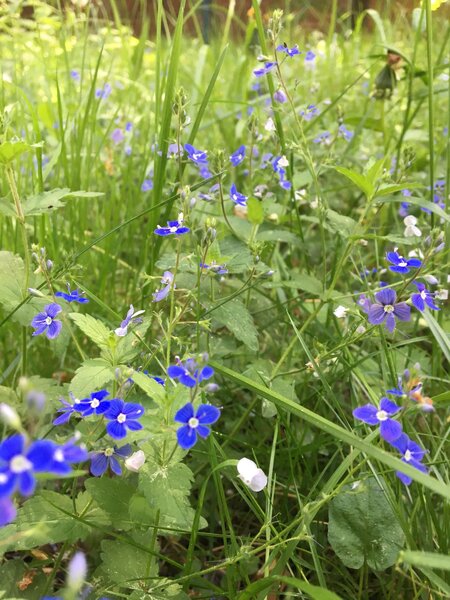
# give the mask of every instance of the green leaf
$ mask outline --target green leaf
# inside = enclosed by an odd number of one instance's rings
[[[132,526],[129,515],[129,504],[135,490],[121,478],[114,479],[102,478],[90,478],[85,481],[85,487],[91,496],[108,516],[116,529],[130,529]]]
[[[83,539],[90,531],[89,527],[71,516],[73,512],[73,503],[69,496],[50,491],[42,491],[24,503],[18,511],[18,515],[14,523],[0,529],[0,554],[10,551],[24,550],[52,543],[58,543],[64,541],[74,542],[78,539]]]
[[[75,375],[70,384],[70,390],[77,398],[81,399],[87,397],[90,393],[99,389],[114,379],[115,374],[114,369],[108,362],[101,358],[87,359],[77,370]]]
[[[141,578],[154,577],[158,576],[158,565],[157,558],[148,552],[143,551],[143,547],[148,547],[151,533],[145,532],[135,532],[131,535],[133,540],[137,545],[133,545],[124,541],[112,540],[103,540],[101,544],[101,557],[102,559],[101,572],[105,574],[109,582],[112,581],[126,587],[133,589],[142,589],[142,582]]]
[[[435,214],[444,220],[448,222],[450,221],[450,216],[437,204],[428,201],[422,198],[418,198],[410,196],[406,198],[402,196],[400,197],[395,196],[395,197],[376,201],[379,203],[398,203],[407,201],[409,203],[415,206],[428,209],[431,212]]]
[[[283,576],[270,576],[249,585],[246,589],[237,596],[237,600],[254,600],[257,593],[267,590],[277,585],[282,584],[289,586],[294,590],[304,592],[314,600],[341,600],[341,598],[336,594],[322,587],[316,586],[302,580],[293,577]]]
[[[425,310],[422,314],[430,329],[435,339],[442,351],[448,362],[450,362],[450,340],[448,335],[442,328],[436,320],[429,310]]]
[[[142,343],[139,339],[143,339],[151,323],[151,317],[144,317],[143,322],[133,328],[126,336],[120,337],[118,339],[116,350],[116,361],[125,364],[130,363],[135,356],[142,350]]]
[[[250,197],[247,202],[248,214],[248,219],[252,224],[257,225],[263,223],[264,219],[264,211],[263,206],[261,201],[254,197]]]
[[[0,163],[4,165],[8,164],[18,157],[24,153],[29,151],[32,147],[31,145],[21,140],[15,141],[7,141],[0,144]]]
[[[208,308],[214,320],[222,325],[226,326],[229,330],[238,340],[243,342],[250,350],[257,351],[259,347],[258,340],[258,332],[251,315],[247,308],[237,299],[233,299],[218,306],[212,306]]]
[[[368,178],[363,175],[356,172],[352,170],[342,167],[334,167],[334,169],[343,175],[348,179],[354,183],[366,196],[369,199],[373,197],[375,191],[374,187]]]
[[[0,213],[1,213],[6,216],[11,217],[15,217],[17,214],[13,203],[6,198],[0,198]]]
[[[169,464],[168,466],[161,466],[153,462],[152,464],[146,463],[139,473],[139,488],[144,495],[151,508],[160,511],[160,527],[171,527],[186,530],[190,529],[194,520],[195,512],[189,504],[189,497],[193,476],[192,472],[186,464],[182,463]]]
[[[326,223],[331,231],[340,235],[345,238],[355,235],[361,234],[363,230],[359,224],[355,220],[348,216],[343,215],[331,209],[327,209],[326,214]]]
[[[108,341],[111,332],[102,322],[87,314],[74,313],[70,313],[69,316],[75,323],[79,329],[93,341],[100,349],[104,349],[108,347]]]
[[[26,216],[34,216],[49,213],[65,206],[65,202],[60,201],[64,198],[75,197],[96,197],[104,195],[98,192],[89,192],[77,191],[73,192],[68,188],[61,189],[57,188],[50,191],[44,192],[30,197],[25,200],[23,204],[23,211]]]
[[[189,600],[189,596],[184,592],[180,584],[171,581],[170,579],[158,578],[157,582],[154,586],[150,584],[150,588],[146,580],[146,593],[143,594],[142,590],[137,591],[133,591],[128,600]]]
[[[369,567],[377,571],[382,571],[394,565],[405,542],[405,537],[399,522],[383,490],[374,478],[369,478],[355,486],[345,486],[341,492],[331,500],[329,507],[328,539],[334,551],[344,564],[348,568],[358,569],[366,562]]]
[[[164,387],[149,376],[139,371],[134,371],[131,377],[134,383],[144,391],[153,401],[159,405],[163,404],[165,397],[165,391]]]
[[[405,182],[406,183],[391,185],[383,186],[377,189],[376,193],[376,197],[381,197],[393,194],[401,191],[406,188],[409,189],[420,188],[424,187],[420,184],[413,183],[409,183]],[[400,201],[405,201],[405,197],[402,197]]]
[[[406,550],[399,553],[398,561],[402,563],[407,563],[414,566],[427,567],[450,571],[450,556],[436,553]]]

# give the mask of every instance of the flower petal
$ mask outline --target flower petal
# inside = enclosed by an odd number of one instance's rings
[[[108,409],[104,414],[104,416],[108,419],[115,419],[122,412],[124,404],[124,401],[119,399],[112,399],[110,403],[110,405]]]
[[[51,324],[48,327],[47,333],[46,335],[48,339],[54,339],[60,334],[62,327],[62,322],[58,320],[53,320]]]
[[[383,439],[390,443],[394,441],[399,438],[402,433],[402,427],[400,423],[396,421],[391,419],[386,420],[381,422],[380,427],[380,434]]]
[[[4,440],[0,445],[0,462],[3,460],[9,462],[9,460],[18,454],[22,454],[24,449],[25,437],[20,434],[15,434],[10,437]]]
[[[98,477],[104,474],[108,466],[108,459],[104,453],[96,453],[92,458],[90,467],[90,471],[92,475]]]
[[[368,319],[369,323],[376,325],[382,323],[386,317],[387,313],[384,311],[384,307],[380,304],[372,304],[369,309],[368,314]]]
[[[2,498],[0,501],[0,528],[10,523],[15,519],[17,512],[15,507],[12,501],[8,498]]]
[[[214,374],[214,369],[208,365],[202,368],[200,375],[199,380],[200,381],[211,378]]]
[[[113,473],[114,473],[119,476],[122,474],[122,469],[120,464],[117,459],[113,456],[111,456],[109,460],[110,462],[110,467]]]
[[[194,446],[197,440],[196,430],[186,425],[179,428],[176,433],[177,437],[178,443],[183,450],[188,450]]]
[[[36,483],[35,479],[31,471],[23,471],[18,477],[18,486],[20,493],[24,496],[29,496],[33,493],[35,489]]]
[[[218,408],[212,405],[206,404],[201,404],[198,408],[196,413],[196,417],[201,424],[211,424],[216,422],[220,417],[221,412]]]
[[[121,447],[114,450],[114,454],[119,456],[123,458],[127,457],[131,454],[132,450],[132,448],[131,444],[125,444],[125,445]]]
[[[397,412],[401,410],[401,408],[392,401],[385,397],[383,397],[380,401],[380,409],[384,411],[390,415],[396,414]]]
[[[386,327],[391,334],[394,331],[396,323],[395,320],[395,318],[392,313],[388,313],[386,319]]]
[[[410,306],[409,306],[404,302],[400,302],[394,305],[394,314],[399,320],[404,321],[409,321],[410,319],[410,315],[411,311]]]
[[[127,420],[125,423],[126,427],[131,431],[137,431],[143,429],[143,425],[136,420]]]
[[[112,421],[107,424],[106,429],[107,433],[114,439],[121,439],[125,438],[127,434],[125,425],[116,421]]]
[[[48,316],[52,318],[52,319],[55,318],[58,313],[62,311],[62,310],[61,306],[56,303],[52,303],[45,306],[44,310]]]
[[[375,297],[377,301],[381,304],[386,305],[391,305],[395,304],[396,298],[396,291],[390,288],[384,288],[375,294]]]
[[[411,301],[415,308],[422,312],[425,308],[425,303],[420,294],[412,294],[411,297]]]
[[[199,435],[203,438],[207,438],[210,434],[211,432],[210,428],[205,425],[198,425],[196,429],[197,434]]]
[[[168,376],[172,378],[177,378],[184,374],[184,369],[181,367],[177,365],[172,365],[168,367],[167,372]]]
[[[125,403],[122,410],[122,413],[127,415],[129,417],[133,416],[134,418],[138,418],[144,414],[144,408],[141,404],[128,402],[130,403]]]
[[[352,413],[355,418],[364,422],[370,425],[376,425],[380,422],[376,414],[378,412],[377,407],[371,404],[366,404],[366,405],[355,408]]]

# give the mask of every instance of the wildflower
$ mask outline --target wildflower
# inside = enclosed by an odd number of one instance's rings
[[[420,382],[414,387],[408,391],[403,389],[403,378],[399,375],[397,382],[397,387],[387,390],[386,393],[389,394],[401,397],[406,398],[412,393],[422,388],[422,383]]]
[[[402,321],[410,321],[410,307],[404,302],[396,302],[396,292],[389,288],[385,288],[374,295],[377,302],[371,305],[368,311],[368,317],[369,323],[377,325],[383,323],[381,322],[386,321],[386,328],[392,333],[395,328],[395,317]]]
[[[71,291],[69,283],[66,283],[68,291],[67,293],[59,291],[58,290],[55,294],[56,297],[60,297],[70,303],[75,302],[82,304],[90,302],[87,298],[83,297],[84,292],[80,292],[78,289]]]
[[[200,263],[200,268],[209,270],[218,275],[224,275],[228,273],[228,271],[225,267],[225,265],[219,265],[213,260],[210,265],[204,264],[205,263]]]
[[[397,449],[402,455],[401,461],[408,464],[422,472],[427,473],[427,467],[421,463],[427,451],[420,446],[420,445],[414,442],[403,432],[398,438],[390,444]],[[412,478],[405,474],[399,471],[396,471],[396,476],[407,486],[411,484]]]
[[[315,105],[311,104],[307,106],[305,110],[300,111],[300,116],[302,116],[304,120],[309,121],[315,116],[319,115],[319,110]]]
[[[183,144],[173,143],[168,146],[167,158],[175,158],[181,156],[183,153]]]
[[[62,327],[61,321],[55,319],[56,315],[63,310],[57,303],[52,303],[45,306],[43,312],[37,314],[32,320],[31,325],[35,330],[32,335],[36,336],[46,332],[46,337],[49,339],[54,339],[60,334]]]
[[[146,458],[144,453],[142,450],[138,450],[125,460],[125,467],[130,471],[135,472],[139,472],[145,462]]]
[[[86,558],[83,552],[79,551],[74,554],[68,565],[67,580],[67,586],[72,593],[72,598],[80,591],[86,578],[87,572],[87,565]]]
[[[132,304],[130,304],[130,309],[129,309],[125,318],[121,323],[120,327],[115,329],[115,332],[117,336],[121,337],[125,336],[128,332],[128,327],[131,322],[136,323],[141,322],[141,320],[136,318],[145,312],[145,310],[137,311],[135,312]]]
[[[313,143],[318,144],[325,144],[329,142],[330,138],[330,132],[326,130],[318,135],[317,137],[313,139]]]
[[[425,285],[422,283],[414,281],[413,284],[418,288],[418,293],[412,294],[411,299],[413,305],[421,312],[425,310],[425,305],[427,305],[430,309],[435,310],[440,310],[439,307],[434,304],[433,299],[435,296],[435,294],[426,289]]]
[[[161,279],[161,285],[165,286],[153,293],[153,302],[158,302],[166,298],[172,288],[172,284],[174,279],[174,275],[169,271],[165,271]],[[173,284],[173,288],[175,289],[175,284]]]
[[[407,215],[403,221],[405,226],[404,235],[406,237],[420,237],[422,234],[421,230],[416,226],[417,222],[417,218],[412,215]]]
[[[279,52],[285,53],[289,56],[292,57],[296,55],[300,55],[302,51],[299,51],[297,43],[296,45],[294,45],[290,50],[286,44],[282,44],[282,45],[277,46],[276,50]]]
[[[305,58],[305,62],[309,62],[310,63],[314,61],[316,57],[315,53],[312,51],[310,50],[306,53]]]
[[[117,458],[124,459],[130,455],[132,449],[130,444],[127,444],[119,448],[117,446],[111,447],[99,452],[93,452],[90,454],[91,460],[90,471],[93,476],[99,477],[103,475],[109,467],[113,473],[120,476],[122,473],[122,468]]]
[[[289,162],[285,155],[281,156],[273,157],[272,164],[273,169],[276,173],[281,174],[281,175],[285,173],[285,167],[289,167]]]
[[[340,305],[334,310],[333,314],[338,318],[345,318],[347,314],[348,310],[349,309],[341,305]]]
[[[205,151],[199,150],[194,147],[190,144],[185,144],[184,148],[188,155],[188,158],[193,162],[198,165],[205,164],[207,163],[207,152]]]
[[[286,103],[288,99],[286,93],[280,88],[276,90],[273,95],[273,99],[277,102],[283,104],[281,103]]]
[[[264,129],[269,132],[274,132],[276,131],[276,127],[274,122],[272,118],[270,117],[269,117],[266,122],[264,126]]]
[[[97,89],[95,93],[95,97],[98,99],[106,99],[108,98],[110,94],[112,89],[110,84],[109,83],[105,83],[103,87],[104,88]]]
[[[84,399],[78,402],[77,411],[81,413],[83,417],[91,416],[93,414],[102,414],[106,412],[110,405],[110,400],[104,400],[109,394],[109,392],[105,390],[101,390],[96,392],[91,393],[89,398]]]
[[[292,186],[292,182],[286,179],[285,178],[284,174],[282,174],[281,176],[280,174],[279,184],[282,188],[286,190],[290,190]]]
[[[201,404],[195,413],[193,404],[189,402],[175,413],[174,421],[184,424],[177,431],[177,437],[178,443],[183,450],[188,450],[194,446],[197,440],[197,434],[204,438],[208,437],[211,432],[208,426],[216,422],[220,416],[220,410],[212,405],[205,404]]]
[[[34,473],[47,471],[52,460],[53,450],[53,443],[46,440],[40,440],[33,442],[27,449],[25,446],[25,436],[21,434],[15,434],[10,437],[5,439],[0,445],[0,498],[11,495],[17,488],[23,496],[28,496],[32,494],[35,488],[36,483]]]
[[[145,192],[150,191],[153,189],[153,180],[151,179],[144,179],[144,180],[141,186],[141,191]]]
[[[246,206],[246,202],[248,198],[248,197],[241,193],[237,191],[236,185],[234,183],[231,185],[230,192],[230,197],[233,201],[234,203],[242,206]]]
[[[441,289],[437,291],[436,290],[435,297],[441,300],[446,301],[448,298],[448,290],[444,289]]]
[[[354,135],[354,133],[346,128],[344,124],[341,124],[338,128],[338,134],[342,137],[347,141],[350,142]]]
[[[18,414],[14,408],[7,404],[2,402],[0,405],[0,420],[6,425],[12,428],[17,430],[21,429],[21,422],[20,418]]]
[[[245,145],[241,145],[237,150],[230,155],[230,161],[233,166],[237,166],[242,163],[245,157],[246,148]]]
[[[208,179],[212,177],[212,174],[209,169],[208,164],[205,164],[200,166],[199,171],[200,176],[204,179]]]
[[[390,417],[402,409],[387,398],[383,397],[381,399],[379,408],[371,404],[367,404],[357,408],[353,411],[353,415],[356,419],[360,420],[369,425],[380,425],[380,435],[387,441],[391,443],[400,437],[402,430],[401,424]]]
[[[71,397],[73,404],[69,402],[62,398],[60,398],[60,402],[63,404],[63,408],[59,408],[57,412],[63,413],[53,421],[53,425],[57,426],[68,422],[71,416],[75,413],[79,413],[78,406],[80,400],[76,398],[70,391],[69,396]]]
[[[404,274],[409,273],[410,268],[419,268],[422,264],[421,260],[414,258],[405,259],[404,257],[399,255],[397,251],[395,251],[386,253],[387,260],[395,266],[388,266],[391,271]]]
[[[74,443],[77,441],[77,436],[60,446],[55,443],[53,445],[53,449],[52,460],[47,469],[48,472],[63,476],[72,472],[71,463],[80,463],[86,461],[88,457],[88,454],[84,445],[78,446]]]
[[[80,80],[80,75],[79,71],[78,71],[74,69],[70,71],[70,76],[73,81],[79,82]]]
[[[178,220],[168,221],[167,223],[167,227],[162,227],[158,225],[154,232],[156,234],[162,236],[175,235],[179,235],[184,234],[190,231],[190,229],[183,225],[184,218],[183,213],[179,213]]]
[[[131,132],[133,127],[133,126],[132,122],[128,121],[125,126],[125,131],[127,132]]]
[[[253,74],[257,77],[260,77],[271,72],[276,66],[278,64],[275,62],[265,62],[263,67],[258,68],[253,70]]]
[[[193,358],[189,358],[184,361],[184,364],[177,356],[177,365],[168,366],[167,373],[172,379],[178,379],[181,384],[187,387],[193,388],[194,387],[204,380],[210,379],[214,374],[214,369],[207,365],[203,366],[200,370],[198,364]]]
[[[121,128],[117,128],[115,129],[114,129],[111,135],[111,139],[116,145],[122,142],[125,138],[124,134]]]
[[[9,497],[0,498],[0,528],[10,523],[15,519],[17,512],[15,507],[13,503]],[[0,480],[0,486],[1,484],[1,478]]]
[[[105,418],[111,421],[106,427],[107,433],[114,439],[123,439],[127,434],[127,429],[134,431],[141,430],[143,427],[138,420],[144,413],[144,408],[140,404],[134,403],[127,403],[120,399],[112,399],[110,405],[110,406],[104,414]]]
[[[263,471],[251,460],[246,458],[241,458],[237,464],[238,476],[252,491],[257,492],[261,491],[267,486],[267,477]]]

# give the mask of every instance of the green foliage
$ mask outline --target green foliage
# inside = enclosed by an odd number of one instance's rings
[[[210,307],[210,311],[212,315],[213,320],[219,324],[225,326],[238,340],[243,342],[250,350],[257,351],[259,346],[258,341],[257,330],[253,320],[249,311],[241,301],[236,298],[225,303]]]
[[[330,501],[329,510],[328,538],[333,549],[337,555],[348,568],[357,569],[365,564],[377,571],[384,571],[395,563],[405,542],[405,537],[400,524],[385,493],[378,483],[374,478],[368,478],[354,486],[348,486]]]
[[[115,375],[115,371],[111,364],[102,358],[87,359],[77,370],[75,375],[70,384],[70,390],[76,397],[80,399],[88,397],[91,392],[101,388],[114,379]]]

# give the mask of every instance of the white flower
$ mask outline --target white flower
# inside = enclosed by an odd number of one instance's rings
[[[340,305],[335,309],[333,314],[338,318],[344,318],[346,315],[349,309],[341,305]]]
[[[126,459],[124,463],[126,468],[130,471],[134,472],[138,472],[141,468],[145,462],[146,458],[144,453],[142,450],[138,450]]]
[[[15,409],[9,405],[5,403],[0,403],[0,420],[4,422],[7,425],[19,431],[21,427],[21,421],[19,416]]]
[[[443,289],[436,291],[435,298],[446,301],[447,299],[448,301],[448,290],[446,289]]]
[[[237,464],[238,476],[252,491],[257,492],[261,491],[267,486],[267,477],[263,471],[251,460],[246,458],[241,458]]]
[[[278,161],[278,165],[282,167],[287,167],[289,166],[289,162],[285,155],[283,155]]]
[[[80,590],[86,578],[87,572],[87,565],[86,558],[83,552],[79,551],[74,554],[68,566],[67,581],[67,585],[70,590],[76,593]]]
[[[430,274],[428,274],[423,276],[424,278],[429,284],[434,285],[435,285],[439,283],[439,280],[434,276]]]
[[[276,129],[273,119],[270,117],[269,117],[264,127],[266,131],[271,132],[277,131],[276,130]]]
[[[416,226],[417,222],[417,218],[413,215],[409,215],[404,218],[403,222],[404,222],[405,226],[404,237],[421,237],[422,233],[420,229]]]

